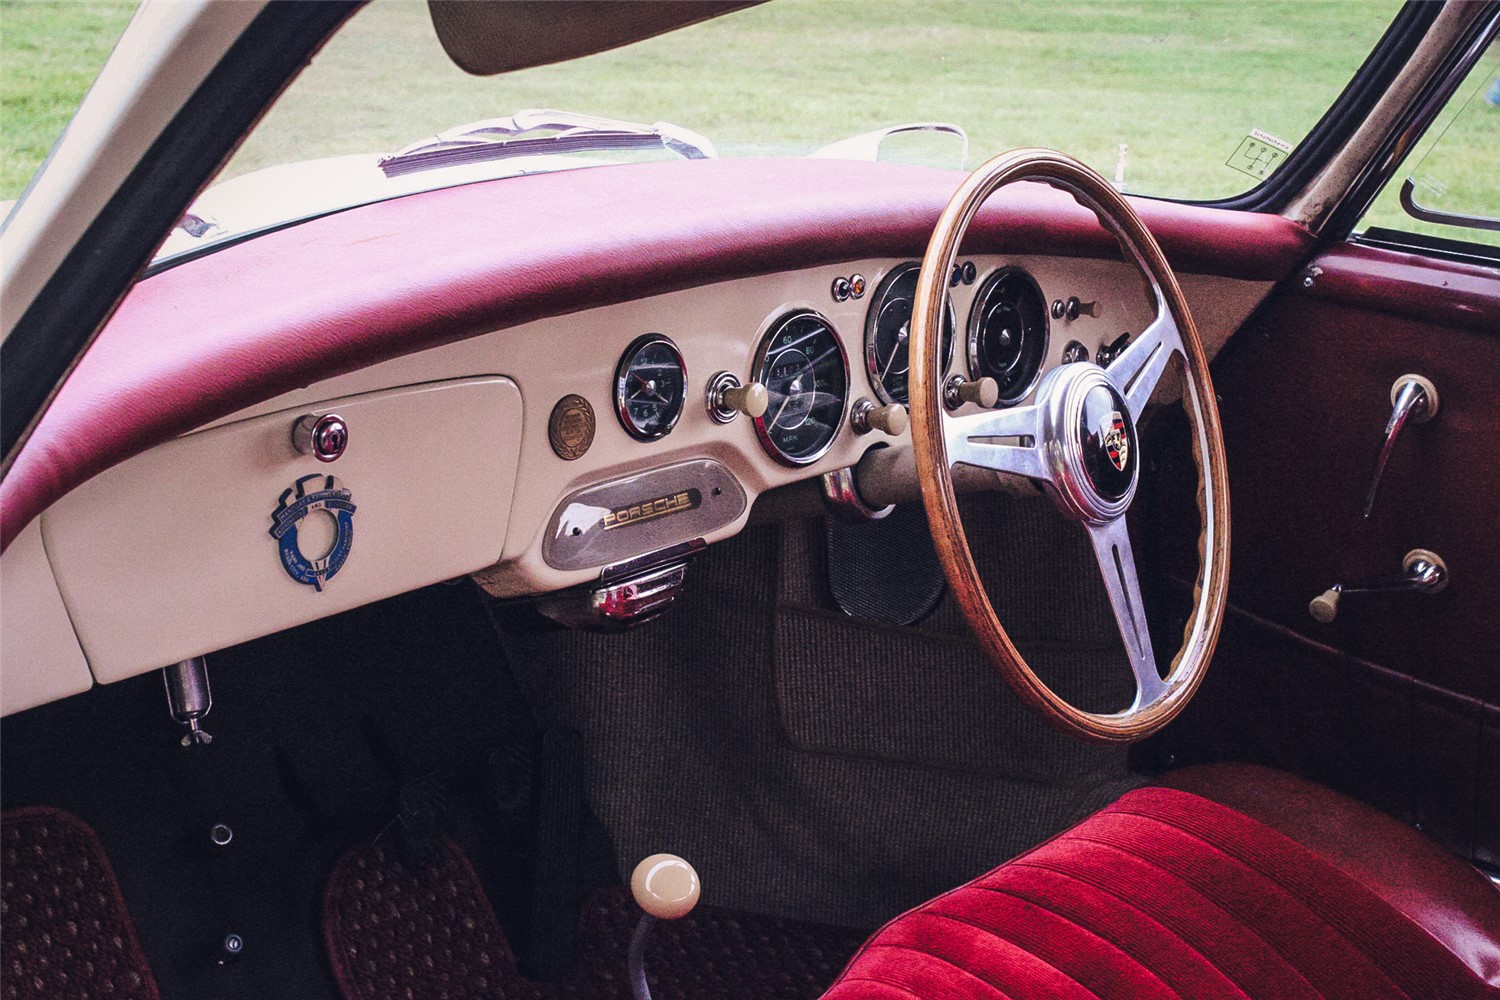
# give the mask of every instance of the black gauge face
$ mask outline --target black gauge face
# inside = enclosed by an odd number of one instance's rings
[[[919,269],[917,263],[905,263],[893,269],[881,283],[872,302],[866,324],[866,362],[872,386],[882,402],[907,404],[909,400],[909,336]],[[947,372],[952,360],[955,320],[951,301],[946,295],[941,347],[943,371]]]
[[[757,352],[756,379],[766,387],[769,400],[766,413],[754,422],[763,445],[774,458],[789,465],[807,465],[822,456],[831,445],[842,422],[847,394],[848,368],[842,344],[829,322],[814,312],[794,312],[773,323]]]
[[[665,436],[673,427],[682,413],[686,391],[687,373],[681,354],[670,340],[658,334],[650,334],[636,340],[626,351],[617,367],[614,390],[616,412],[623,428],[637,440],[653,440]]]
[[[968,361],[971,378],[991,377],[998,383],[1000,404],[1014,403],[1023,398],[1035,383],[1046,353],[1048,337],[1048,319],[1046,303],[1036,282],[1023,269],[1012,267],[999,270],[986,279],[976,296],[970,315],[968,335]]]

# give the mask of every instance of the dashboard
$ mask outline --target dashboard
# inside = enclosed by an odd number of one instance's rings
[[[854,467],[871,448],[910,449],[905,420],[885,420],[907,399],[909,322],[917,269],[912,259],[875,258],[732,280],[548,318],[370,365],[266,400],[129,458],[66,495],[30,526],[6,557],[6,583],[14,590],[49,566],[71,633],[21,638],[42,662],[59,660],[70,641],[83,669],[49,674],[75,686],[127,677],[435,582],[469,574],[500,599],[583,592],[626,571],[648,570],[655,554],[683,555],[739,532],[760,497]],[[1152,318],[1137,275],[1122,263],[1086,258],[984,255],[964,257],[949,280],[944,352],[949,380],[995,379],[1001,407],[1026,401],[1044,371],[1066,361],[1097,361]],[[1269,283],[1189,274],[1182,282],[1212,351],[1264,296]],[[310,453],[307,429],[331,416],[343,426],[337,455],[327,462]],[[58,686],[14,684],[8,657],[5,711],[58,695]],[[31,570],[11,570],[39,547],[46,555]]]

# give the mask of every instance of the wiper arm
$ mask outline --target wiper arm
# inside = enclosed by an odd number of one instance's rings
[[[432,168],[486,162],[516,156],[641,149],[665,150],[688,159],[717,158],[715,147],[707,138],[670,123],[658,122],[649,126],[593,116],[546,109],[529,109],[506,118],[490,119],[459,126],[408,146],[376,162],[388,178]]]

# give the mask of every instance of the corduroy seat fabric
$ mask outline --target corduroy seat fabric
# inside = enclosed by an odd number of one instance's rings
[[[1500,894],[1480,875],[1401,824],[1322,788],[1277,772],[1242,768],[1197,768],[1182,788],[1154,787],[1132,791],[1082,823],[1005,865],[890,922],[860,950],[824,999],[887,998],[1018,1000],[1025,998],[1252,998],[1258,1000],[1424,998],[1500,998]],[[1362,855],[1388,853],[1393,884],[1373,884],[1380,869],[1293,839],[1271,823],[1212,799],[1217,784],[1234,789],[1230,801],[1259,802],[1246,788],[1262,791],[1261,799],[1336,818],[1345,839],[1360,840]],[[1286,826],[1294,831],[1313,830],[1320,820],[1298,815]]]

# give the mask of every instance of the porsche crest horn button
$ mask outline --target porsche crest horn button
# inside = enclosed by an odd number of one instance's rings
[[[282,492],[277,510],[273,512],[270,533],[279,543],[282,567],[295,582],[311,586],[319,592],[343,567],[350,553],[353,537],[353,517],[357,507],[351,500],[351,492],[335,477],[324,473],[300,477],[292,487]],[[332,540],[321,553],[310,555],[302,548],[301,529],[311,515],[331,520]]]
[[[1133,426],[1123,399],[1111,388],[1104,385],[1095,385],[1087,391],[1082,402],[1078,431],[1080,435],[1083,466],[1091,485],[1100,497],[1111,502],[1120,501],[1130,493],[1137,461]]]
[[[1100,432],[1104,448],[1113,465],[1122,473],[1126,470],[1130,448],[1129,439],[1126,432],[1123,414],[1117,410],[1111,412],[1100,425]]]

